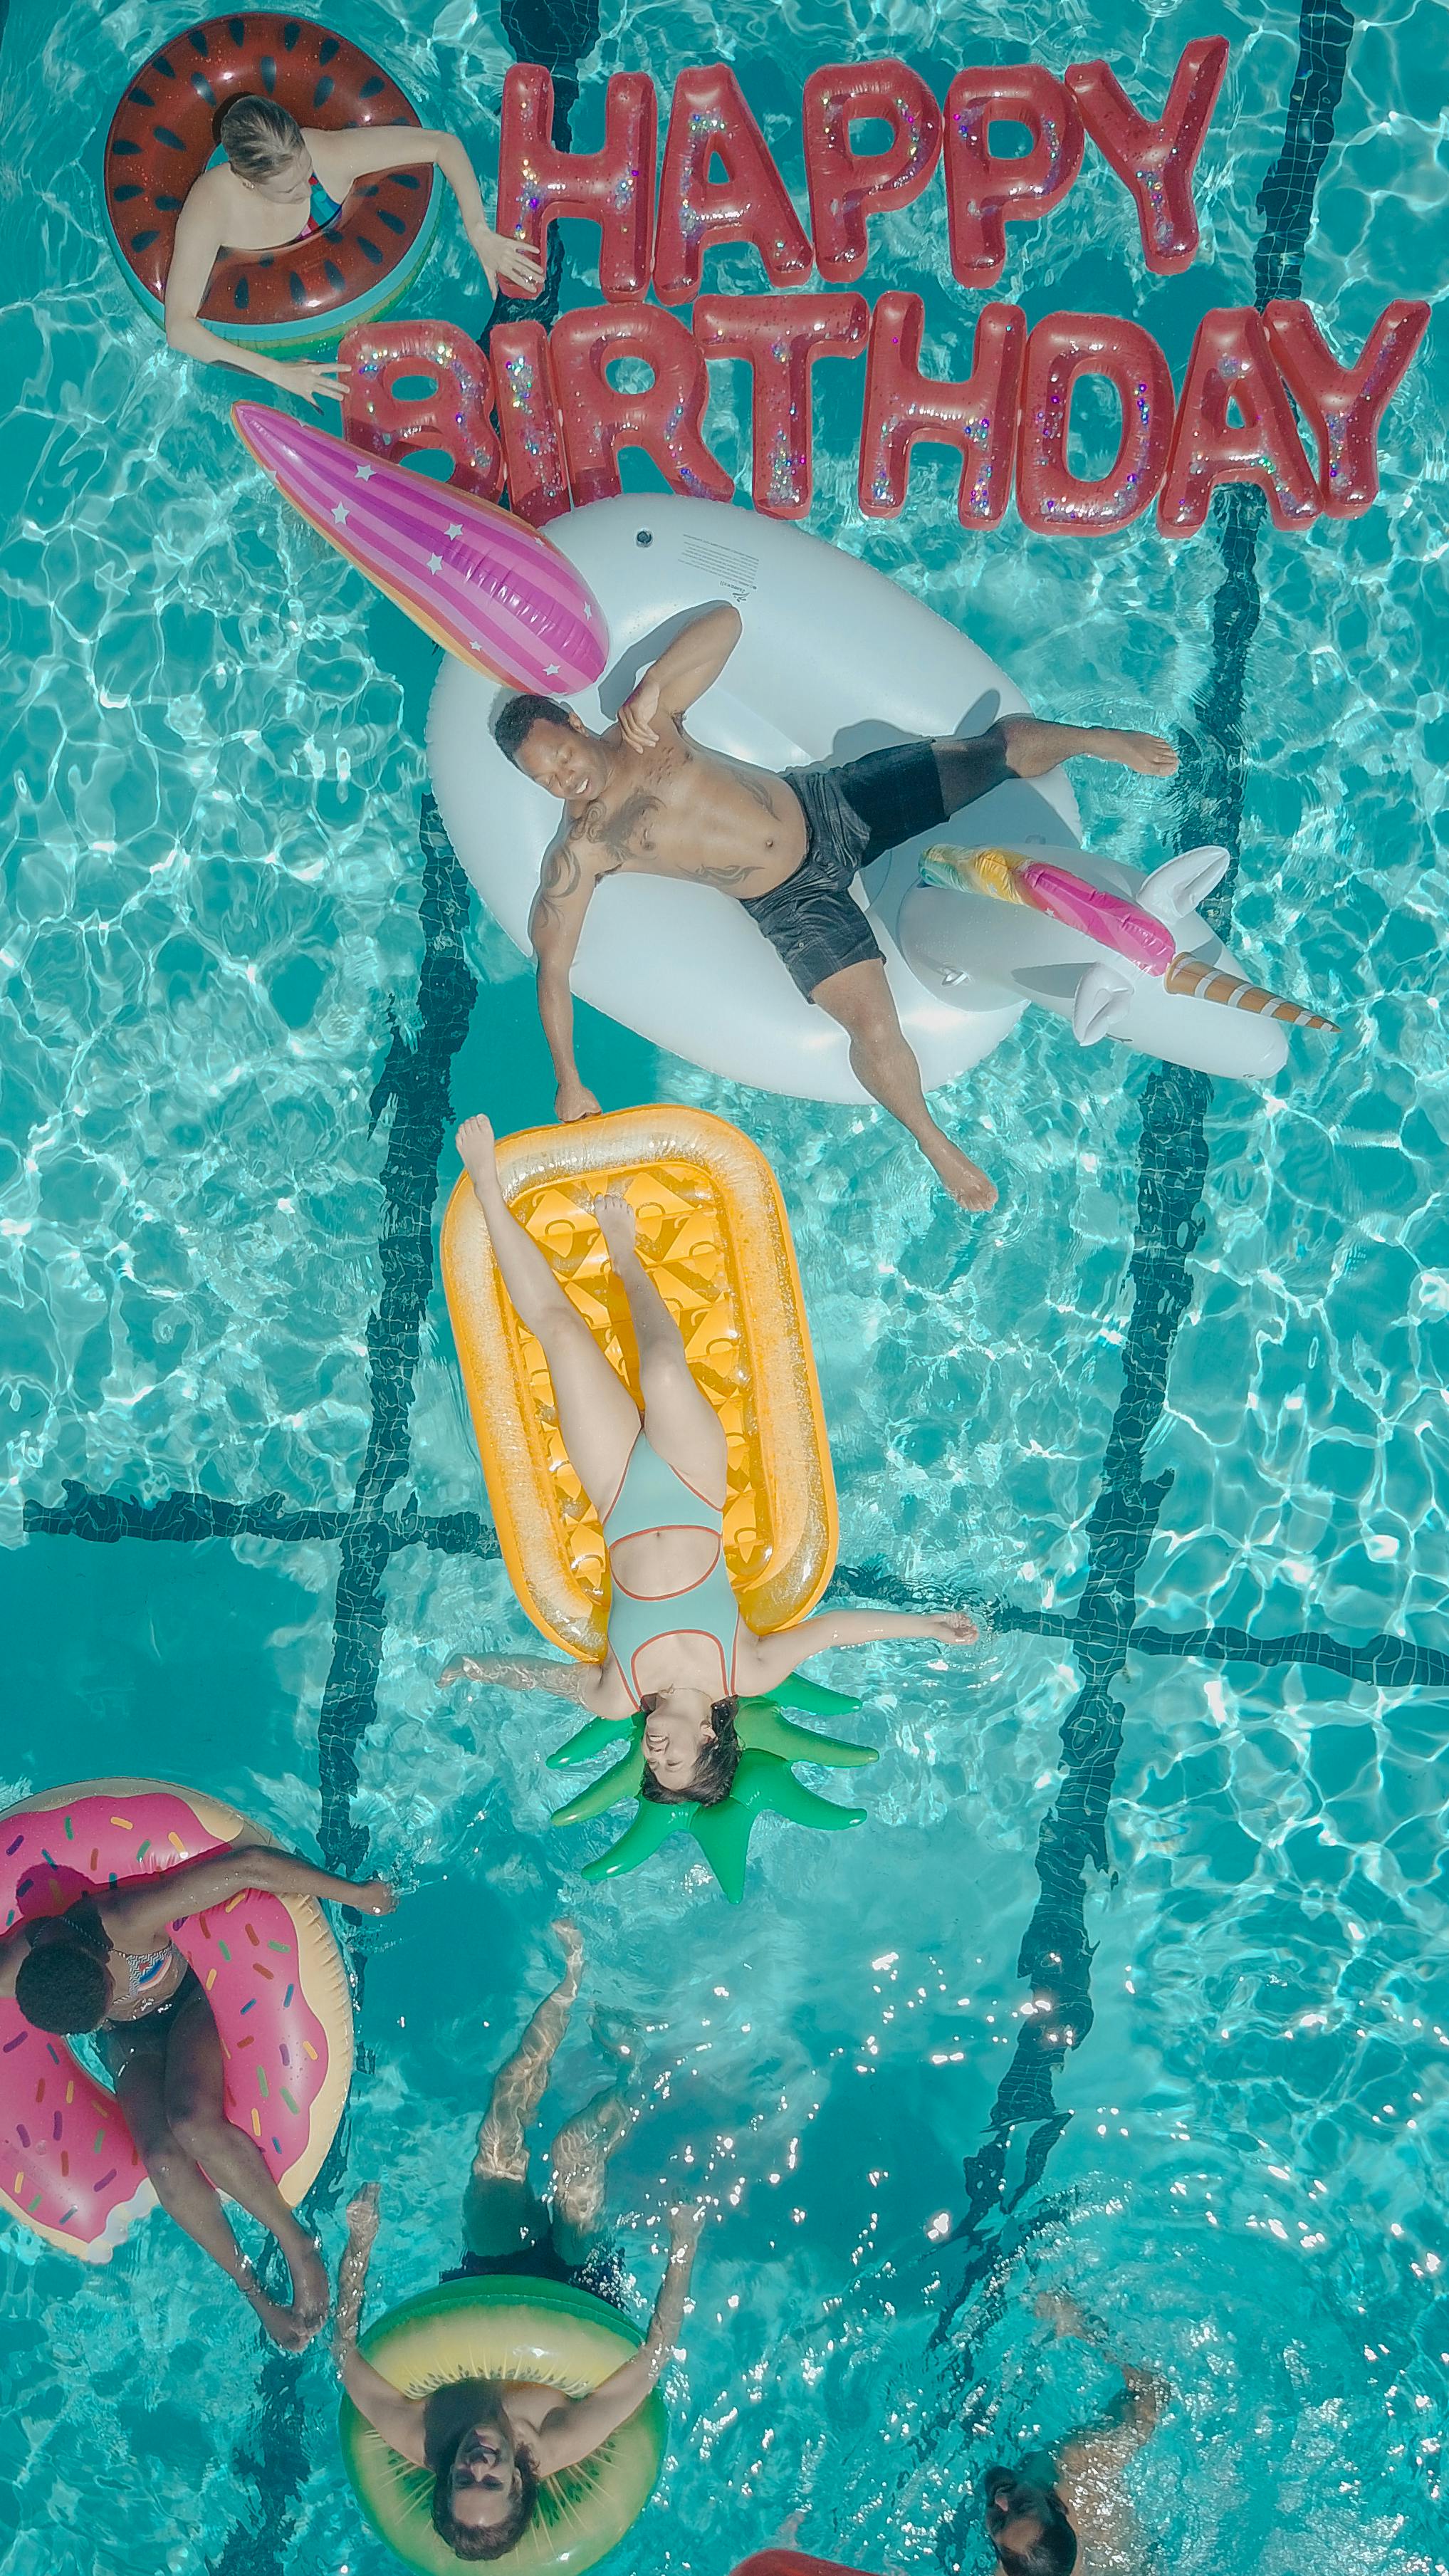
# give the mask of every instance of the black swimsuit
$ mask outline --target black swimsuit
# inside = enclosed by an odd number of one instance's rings
[[[925,741],[895,745],[830,768],[788,771],[783,774],[803,809],[807,827],[806,853],[792,877],[765,895],[742,900],[808,999],[830,975],[883,955],[866,916],[850,891],[857,872],[887,851],[941,825],[950,813],[980,798],[1011,776],[1001,731],[995,725],[971,741],[953,742],[958,789],[948,807],[932,743]]]

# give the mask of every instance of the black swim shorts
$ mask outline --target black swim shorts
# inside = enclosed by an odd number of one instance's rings
[[[987,793],[1009,774],[1000,731],[994,727],[972,741],[953,746],[960,771],[948,808],[933,746],[928,740],[892,746],[829,769],[784,772],[805,813],[808,845],[800,866],[782,886],[744,903],[808,999],[825,979],[853,965],[883,956],[866,917],[850,891],[857,872],[885,852],[943,823],[949,813]],[[979,743],[979,760],[970,758]]]
[[[582,2290],[623,2311],[625,2307],[625,2287],[622,2263],[617,2247],[604,2240],[592,2247],[582,2263],[570,2266],[557,2252],[551,2240],[499,2255],[479,2255],[464,2249],[460,2264],[440,2275],[442,2283],[482,2277],[514,2277],[521,2283],[520,2296],[529,2279],[558,2282]]]

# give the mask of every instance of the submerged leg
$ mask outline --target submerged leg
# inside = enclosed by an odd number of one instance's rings
[[[565,2034],[578,1989],[584,1956],[582,1938],[572,1924],[561,1920],[554,1927],[565,1953],[564,1975],[535,2011],[517,2047],[494,2077],[487,2109],[480,2125],[472,2170],[475,2177],[521,2181],[527,2178],[527,2133],[546,2088],[551,2062]]]
[[[458,1147],[480,1205],[507,1292],[519,1315],[543,1345],[558,1407],[560,1429],[568,1454],[596,1510],[605,1515],[618,1491],[641,1421],[629,1394],[564,1291],[545,1255],[511,1215],[498,1180],[494,1135],[488,1120],[480,1116],[470,1119],[458,1130]]]
[[[516,2049],[496,2074],[477,2140],[461,2212],[464,2247],[477,2256],[511,2255],[546,2237],[546,2214],[529,2184],[527,2134],[546,2086],[552,2060],[567,2028],[583,1963],[583,1943],[573,1924],[561,1920],[553,1926],[565,1953],[565,1973],[533,2015]]]
[[[845,1027],[850,1040],[850,1063],[859,1081],[911,1134],[951,1196],[964,1208],[979,1213],[995,1204],[997,1193],[989,1178],[946,1137],[931,1116],[925,1100],[917,1061],[903,1034],[882,962],[869,960],[846,967],[817,985],[809,998]]]
[[[571,2267],[583,2263],[599,2234],[604,2217],[608,2160],[634,2123],[635,2109],[629,2094],[636,2063],[631,2032],[617,2030],[602,2015],[595,2015],[595,2036],[618,2059],[619,2071],[613,2080],[559,2131],[552,2150],[552,2231],[556,2251]]]

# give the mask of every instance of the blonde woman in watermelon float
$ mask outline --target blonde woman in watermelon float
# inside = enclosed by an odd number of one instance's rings
[[[259,257],[308,238],[334,221],[357,183],[385,171],[431,164],[447,180],[457,201],[467,236],[494,291],[501,282],[526,293],[536,292],[544,275],[539,256],[491,228],[469,156],[456,134],[412,127],[303,128],[278,101],[261,95],[234,99],[217,121],[216,134],[226,159],[194,181],[179,216],[164,296],[167,344],[203,364],[227,363],[314,403],[321,394],[340,400],[342,371],[336,363],[275,358],[224,339],[199,318],[214,265],[223,252]]]
[[[285,2203],[256,2143],[225,2116],[222,2044],[202,1982],[169,1936],[176,1923],[259,1890],[282,1898],[310,1896],[347,1904],[373,1916],[391,1913],[396,1897],[381,1880],[357,1886],[273,1845],[242,1845],[79,1898],[61,1915],[25,1920],[0,1938],[0,1991],[35,2029],[55,2035],[95,2034],[125,2120],[161,2205],[238,2287],[275,2343],[298,2350],[314,2336],[328,2311],[328,2284],[317,2245]],[[265,2293],[234,2235],[219,2196],[223,2191],[258,2221],[280,2246],[292,2280],[292,2303],[285,2307]]]

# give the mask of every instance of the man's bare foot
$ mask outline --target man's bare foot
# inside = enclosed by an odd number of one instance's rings
[[[930,1143],[922,1141],[922,1150],[949,1194],[963,1209],[973,1213],[987,1212],[997,1203],[998,1192],[988,1176],[945,1137],[938,1134]]]
[[[636,1253],[637,1239],[637,1221],[635,1213],[627,1198],[620,1191],[609,1191],[596,1197],[593,1203],[593,1211],[616,1267]]]
[[[1104,728],[1098,730],[1097,738],[1101,747],[1095,755],[1119,763],[1142,775],[1164,777],[1172,775],[1179,767],[1179,755],[1174,746],[1163,738],[1147,733]]]
[[[496,1138],[487,1116],[477,1114],[464,1121],[456,1133],[457,1150],[480,1200],[486,1207],[490,1194],[496,1197],[499,1190],[496,1162]]]

